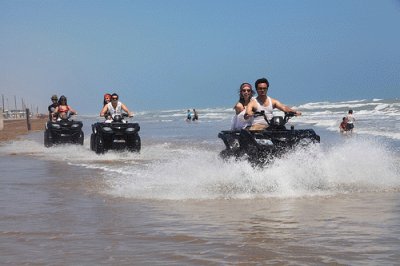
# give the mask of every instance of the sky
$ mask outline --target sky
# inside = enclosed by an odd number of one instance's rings
[[[269,95],[288,105],[297,105],[310,102],[352,100],[382,98],[386,99],[399,98],[400,91],[400,0],[394,0],[204,0],[76,0],[0,0],[0,93],[4,95],[5,107],[13,108],[15,97],[19,107],[23,99],[26,105],[45,113],[52,94],[67,96],[69,105],[82,114],[98,114],[101,110],[104,92],[118,93],[121,101],[133,111],[166,110],[215,107],[231,107],[237,102],[240,83],[246,82],[254,83],[257,78],[266,77],[270,82]]]

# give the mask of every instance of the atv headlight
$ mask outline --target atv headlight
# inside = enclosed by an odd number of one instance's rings
[[[72,124],[71,128],[78,128],[79,126],[79,124]]]
[[[102,128],[104,132],[112,132],[112,129],[109,127],[104,127]]]
[[[58,129],[60,129],[60,125],[58,124],[51,124],[53,128]]]
[[[126,132],[134,132],[135,130],[135,128],[131,127],[129,128],[128,129],[127,127]]]
[[[273,144],[273,142],[269,139],[256,139],[256,142],[261,145],[268,146],[272,146]]]

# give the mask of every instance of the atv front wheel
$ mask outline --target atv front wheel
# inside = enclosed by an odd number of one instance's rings
[[[85,144],[84,143],[84,133],[85,132],[81,131],[78,139],[78,143],[81,145]]]
[[[95,145],[95,134],[93,133],[91,134],[90,143],[90,149],[93,151],[95,151],[95,147],[94,149]]]
[[[100,136],[96,136],[95,139],[95,144],[94,149],[97,155],[98,154],[103,154],[104,152],[104,147],[103,138]]]
[[[130,138],[129,137],[128,142],[127,147],[129,151],[134,152],[139,152],[141,149],[141,139],[139,135],[134,136],[136,137]]]
[[[45,130],[44,135],[44,146],[48,148],[48,147],[52,147],[53,145],[52,139],[51,137],[51,133],[47,130]]]

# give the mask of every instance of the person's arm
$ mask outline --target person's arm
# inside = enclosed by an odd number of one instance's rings
[[[284,112],[294,112],[296,116],[300,116],[302,113],[291,108],[279,102],[278,100],[274,99],[271,98],[273,106],[273,107],[278,109]]]
[[[75,111],[77,110],[75,110],[68,105],[68,109],[72,115],[76,115],[79,114]]]
[[[244,120],[245,118],[246,120],[253,116],[254,114],[255,105],[256,101],[254,100],[252,100],[247,106],[246,111],[244,116]]]
[[[104,106],[101,111],[100,114],[101,117],[105,117],[103,116],[108,112],[108,108],[107,104],[105,105]]]
[[[134,114],[132,113],[134,112],[130,112],[128,108],[123,104],[121,102],[121,109],[125,111],[125,112],[129,114],[128,115],[129,117],[133,117]]]
[[[238,102],[235,106],[234,108],[237,115],[238,114],[240,113],[245,109],[242,103]],[[196,112],[195,115],[197,115]]]

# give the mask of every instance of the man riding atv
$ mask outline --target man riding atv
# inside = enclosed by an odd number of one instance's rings
[[[132,117],[133,113],[122,103],[118,101],[119,96],[115,93],[111,95],[111,102],[107,103],[102,109],[100,113],[100,117],[108,117],[105,122],[99,122],[92,124],[92,130],[90,148],[98,154],[102,154],[109,150],[122,150],[126,149],[132,152],[139,152],[141,148],[141,140],[139,135],[140,127],[138,123],[132,123],[122,119],[125,117]],[[127,112],[125,114],[121,111]]]
[[[255,112],[259,112],[263,111],[269,120],[273,117],[273,109],[277,108],[278,109],[286,113],[294,113],[295,117],[301,115],[301,112],[296,111],[289,107],[281,103],[277,100],[267,96],[267,92],[269,87],[269,81],[265,78],[259,78],[255,83],[256,90],[258,95],[255,101],[251,101],[248,105],[244,117],[246,120],[253,116]],[[254,118],[250,131],[251,130],[260,130],[264,129],[268,127],[266,120],[262,116],[258,116]]]
[[[100,113],[101,118],[102,117],[106,116],[106,114],[109,114],[111,117],[112,118],[116,115],[122,115],[122,111],[125,111],[128,115],[128,117],[133,117],[133,112],[130,112],[128,108],[122,102],[118,101],[120,99],[119,98],[118,94],[114,93],[111,96],[111,102],[107,103],[102,109]],[[111,119],[107,119],[106,122],[109,123],[113,120]]]

